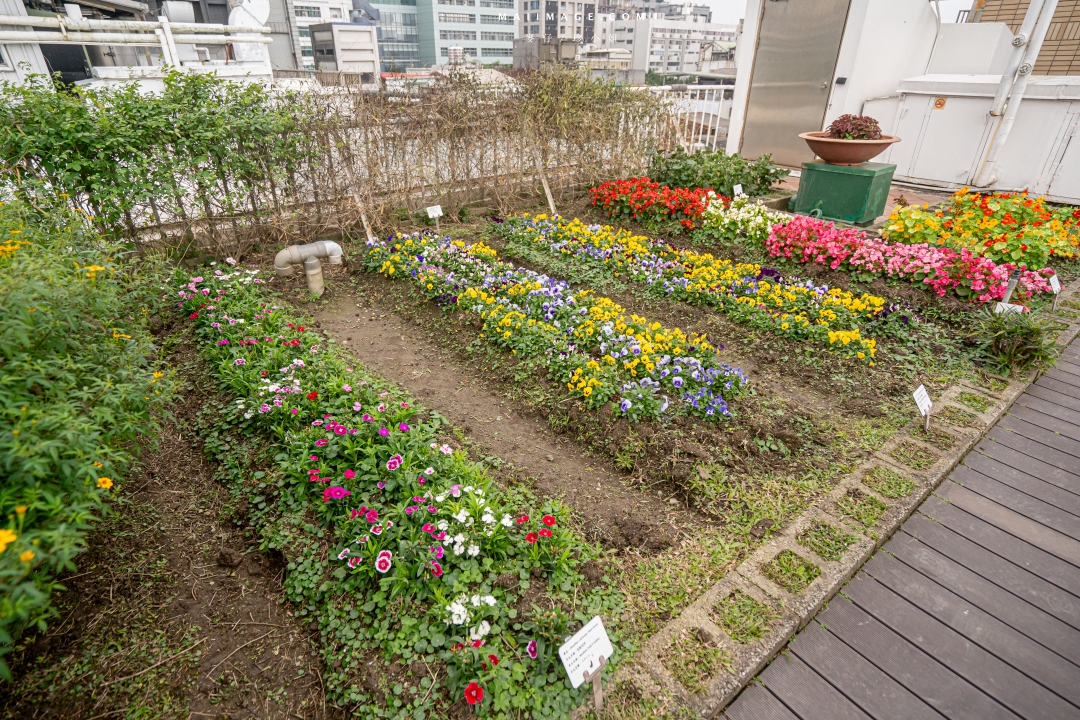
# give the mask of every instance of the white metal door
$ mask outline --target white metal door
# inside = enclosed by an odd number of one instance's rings
[[[796,166],[815,157],[798,134],[822,128],[847,17],[850,0],[765,0],[750,88],[742,141],[740,151],[745,157],[754,158],[770,152],[775,163]]]

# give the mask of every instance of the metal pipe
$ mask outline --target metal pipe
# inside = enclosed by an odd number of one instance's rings
[[[990,115],[995,116],[1000,116],[1007,98],[1016,78],[1016,74],[1025,55],[1031,34],[1044,4],[1044,0],[1032,0],[1018,33],[1013,39],[1012,43],[1014,50],[1009,58],[1008,63],[1000,82],[991,106]]]
[[[132,30],[151,31],[162,28],[162,22],[143,21],[83,19],[79,21],[59,16],[53,17],[18,16],[0,14],[0,26],[41,27],[62,28],[79,31],[92,30]],[[170,28],[174,34],[193,33],[203,34],[214,33],[268,34],[272,31],[267,27],[255,27],[214,24],[184,23],[170,23]]]
[[[1057,7],[1059,0],[1046,0],[1026,50],[1024,60],[1019,69],[1019,77],[1012,89],[1006,109],[996,133],[986,155],[983,167],[974,184],[979,187],[988,187],[996,183],[998,177],[996,169],[999,157],[1013,126],[1035,64]]]
[[[343,253],[339,244],[332,241],[319,241],[309,244],[288,246],[281,250],[275,257],[274,265],[277,275],[284,277],[292,275],[295,265],[303,263],[309,290],[315,294],[321,296],[325,288],[319,259],[323,258],[333,265],[338,265],[342,263]]]
[[[0,42],[11,43],[83,44],[90,45],[100,45],[119,44],[157,46],[162,43],[162,37],[156,34],[140,33],[70,32],[65,35],[54,33],[27,31],[0,31]],[[221,45],[236,43],[269,44],[274,40],[264,36],[253,36],[247,37],[231,35],[181,35],[184,44]]]

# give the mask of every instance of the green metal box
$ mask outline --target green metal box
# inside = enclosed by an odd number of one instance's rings
[[[835,165],[817,162],[803,163],[797,195],[793,199],[791,208],[795,213],[819,216],[826,219],[862,226],[870,225],[884,212],[891,183],[896,166],[891,164],[869,162],[856,166]]]

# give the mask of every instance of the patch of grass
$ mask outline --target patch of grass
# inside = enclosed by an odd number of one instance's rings
[[[820,574],[820,568],[790,550],[783,550],[771,561],[762,566],[762,572],[769,579],[792,594],[797,595],[809,586]]]
[[[957,401],[966,406],[979,412],[984,412],[990,408],[992,403],[989,399],[974,393],[965,391],[958,394]]]
[[[914,443],[905,441],[900,443],[889,455],[901,463],[916,470],[924,470],[932,466],[938,458]]]
[[[911,435],[921,441],[932,445],[944,451],[952,449],[956,444],[957,438],[945,431],[932,426],[928,433],[923,425],[921,425],[911,430]]]
[[[1003,392],[1008,386],[1008,382],[1000,378],[997,378],[987,374],[983,373],[980,375],[981,385],[991,392]]]
[[[727,539],[715,533],[702,532],[659,554],[618,558],[618,585],[625,598],[625,609],[621,619],[629,640],[639,644],[658,630],[665,622],[679,615],[681,611],[727,574],[745,555],[747,547],[743,543]]]
[[[696,720],[699,716],[691,709],[683,706],[667,692],[662,690],[656,695],[644,696],[638,688],[630,681],[615,680],[611,681],[604,679],[604,708],[601,714],[596,713],[590,698],[580,707],[585,713],[584,720],[656,720],[660,718],[667,720]]]
[[[707,688],[709,681],[730,664],[730,657],[714,644],[708,633],[699,628],[682,631],[661,654],[660,659],[680,684],[693,694],[703,693]]]
[[[841,519],[852,519],[867,528],[872,527],[880,516],[886,511],[887,506],[879,500],[856,490],[851,490],[837,501],[837,506]]]
[[[827,561],[839,561],[844,552],[858,539],[853,535],[822,521],[815,520],[809,527],[798,535],[796,539],[799,544],[809,549]]]
[[[710,613],[712,619],[737,643],[748,644],[760,640],[779,615],[771,606],[760,602],[739,590],[735,590],[715,606]]]
[[[935,411],[932,418],[952,426],[978,428],[980,424],[977,417],[971,413],[954,406],[946,406],[940,410]]]
[[[915,489],[916,483],[897,472],[884,467],[878,467],[870,471],[863,479],[863,483],[885,497],[894,498],[905,497]]]

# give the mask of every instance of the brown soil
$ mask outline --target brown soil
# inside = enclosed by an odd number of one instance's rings
[[[517,473],[533,478],[537,491],[547,497],[561,498],[580,515],[587,533],[597,533],[609,546],[659,549],[670,543],[672,534],[662,526],[679,527],[698,520],[681,508],[628,487],[629,481],[604,459],[583,456],[573,443],[558,437],[532,413],[523,412],[486,387],[485,379],[461,364],[451,353],[419,335],[416,326],[381,305],[359,307],[357,296],[338,293],[314,316],[321,329],[340,341],[353,356],[423,401],[427,407],[438,411],[491,454],[512,465]]]
[[[175,409],[176,421],[165,426],[157,438],[158,446],[144,454],[139,467],[122,485],[115,511],[89,539],[90,551],[78,558],[79,572],[63,582],[68,589],[55,598],[61,616],[46,632],[25,637],[24,649],[9,658],[17,675],[0,696],[8,718],[97,718],[134,716],[138,709],[167,717],[164,700],[152,693],[132,694],[123,678],[153,672],[177,698],[180,717],[246,720],[250,718],[324,718],[334,716],[323,700],[322,661],[313,649],[319,631],[302,625],[282,603],[280,562],[257,551],[245,530],[223,519],[228,499],[189,424],[197,412],[211,397],[198,390],[185,392]],[[131,628],[147,623],[166,635],[169,641],[160,658],[146,653]],[[65,679],[64,666],[74,658],[89,663],[89,676]],[[198,639],[195,646],[180,641],[184,637]],[[108,651],[114,642],[120,644],[115,656]]]

